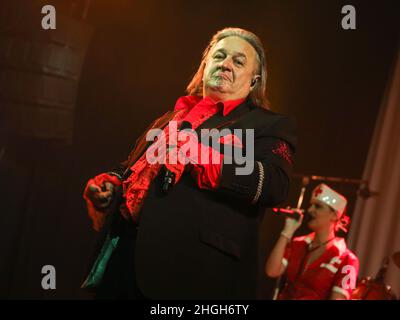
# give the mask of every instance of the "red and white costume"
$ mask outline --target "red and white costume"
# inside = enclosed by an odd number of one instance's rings
[[[347,247],[344,239],[337,237],[330,242],[324,252],[319,258],[312,262],[305,268],[309,254],[309,247],[314,237],[314,232],[308,235],[294,238],[287,246],[282,263],[285,267],[287,277],[286,284],[278,299],[313,300],[322,300],[329,299],[332,292],[339,293],[349,299],[355,286],[359,267],[359,263],[358,259]]]

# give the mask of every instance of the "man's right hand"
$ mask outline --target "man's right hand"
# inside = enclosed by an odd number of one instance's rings
[[[91,201],[95,207],[99,209],[103,209],[107,208],[110,204],[113,198],[114,193],[114,189],[115,189],[113,184],[109,182],[105,182],[100,186],[99,186],[95,184],[90,184],[87,192],[87,196]]]

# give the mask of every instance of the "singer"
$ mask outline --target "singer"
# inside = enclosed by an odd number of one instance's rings
[[[300,227],[303,217],[301,211],[297,212],[302,215],[299,221],[287,216],[284,228],[278,240],[267,261],[265,268],[266,274],[270,277],[279,277],[286,271],[287,280],[283,289],[279,296],[280,300],[329,300],[350,299],[352,291],[355,288],[359,265],[358,258],[347,247],[344,239],[335,236],[335,232],[339,229],[346,231],[350,218],[344,214],[348,201],[339,193],[324,184],[320,184],[312,193],[311,204],[308,210],[311,219],[307,225],[314,232],[305,236],[292,238],[296,230]]]
[[[252,161],[254,170],[247,174],[238,174],[237,170],[241,165],[222,152],[217,153],[217,161],[178,163],[170,162],[171,151],[184,147],[180,142],[167,145],[166,162],[150,164],[146,159],[146,151],[153,145],[145,140],[146,132],[141,137],[126,161],[112,171],[98,175],[88,182],[84,192],[89,215],[93,222],[93,227],[100,232],[101,241],[90,269],[82,287],[94,290],[96,299],[252,299],[256,298],[257,236],[259,219],[265,208],[277,205],[286,199],[289,187],[289,180],[296,144],[295,123],[288,117],[270,111],[266,100],[266,87],[267,75],[264,49],[260,40],[254,33],[238,28],[226,28],[216,33],[205,50],[199,68],[187,87],[188,95],[178,98],[174,109],[155,121],[148,130],[158,128],[168,135],[169,123],[175,121],[178,128],[198,131],[202,129],[252,129],[254,141],[242,141],[235,143],[238,137],[224,137],[222,144],[230,143],[244,151],[249,143],[254,143],[254,158],[247,161]],[[204,149],[211,158],[216,149],[207,145]]]

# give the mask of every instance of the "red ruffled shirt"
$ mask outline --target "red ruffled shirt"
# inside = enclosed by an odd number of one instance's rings
[[[185,109],[190,110],[182,120],[192,123],[196,123],[199,120],[208,118],[221,110],[223,115],[226,116],[246,99],[231,100],[222,102],[216,102],[208,97],[203,98],[196,96],[185,96],[178,99],[175,106],[175,111]],[[211,158],[208,164],[197,164],[192,166],[191,174],[196,181],[199,188],[208,189],[213,189],[217,188],[219,184],[223,158],[223,154],[219,154],[220,160],[218,163],[212,163]],[[239,147],[241,144],[240,140],[230,136],[220,140],[221,143],[231,144]]]
[[[123,182],[123,193],[126,201],[121,205],[120,210],[121,214],[126,218],[132,217],[134,222],[146,197],[148,189],[152,181],[157,174],[160,166],[149,164],[144,154],[131,168],[132,173],[128,179]],[[240,104],[245,100],[243,99],[234,100],[217,103],[208,97],[203,98],[195,96],[184,96],[177,100],[174,110],[177,111],[182,110],[182,112],[177,114],[175,120],[181,122],[186,121],[192,123],[192,129],[195,129],[205,121],[221,110],[223,115],[226,116]],[[196,163],[190,165],[191,173],[199,188],[208,189],[215,189],[219,184],[223,159],[223,155],[218,152],[217,156],[220,160],[216,162],[211,161],[217,152],[207,145],[206,148],[201,150],[207,152],[209,159],[208,163]],[[92,179],[88,182],[84,192],[84,198],[86,201],[89,215],[93,222],[94,229],[99,230],[102,226],[104,222],[104,214],[108,211],[96,208],[87,196],[89,185],[94,183],[100,187],[105,181],[113,182],[116,177],[105,174],[101,174]],[[176,183],[178,182],[186,166],[180,163],[170,165],[168,161],[169,153],[167,157],[166,167],[176,174]],[[242,143],[233,136],[221,138],[220,142],[236,145]],[[114,183],[114,185],[121,185],[120,180]],[[201,148],[200,141],[197,147]],[[163,130],[166,132],[167,128]]]

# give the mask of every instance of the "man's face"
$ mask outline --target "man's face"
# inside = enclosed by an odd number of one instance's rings
[[[257,54],[254,48],[245,40],[236,36],[231,36],[221,40],[217,43],[211,49],[207,58],[203,76],[203,92],[204,96],[208,96],[216,98],[220,100],[230,100],[239,99],[247,97],[251,90],[251,82],[256,76],[256,70],[258,69]]]

